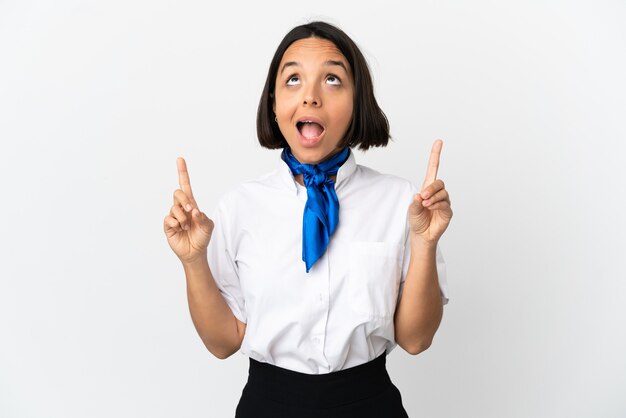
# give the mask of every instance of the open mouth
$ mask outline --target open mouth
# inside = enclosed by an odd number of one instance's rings
[[[325,129],[322,125],[316,122],[312,121],[298,121],[296,126],[302,136],[307,139],[312,139],[317,138],[321,136]]]

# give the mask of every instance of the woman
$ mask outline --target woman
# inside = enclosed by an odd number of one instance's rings
[[[410,181],[356,164],[351,148],[367,149],[372,146],[386,146],[389,139],[389,126],[375,99],[367,63],[355,43],[342,30],[323,22],[314,22],[291,29],[278,47],[270,66],[257,117],[258,138],[263,147],[283,150],[276,170],[231,190],[219,200],[211,221],[195,204],[184,159],[177,159],[181,188],[174,192],[174,204],[163,224],[170,246],[181,260],[186,274],[190,311],[197,330],[208,349],[219,358],[226,358],[240,349],[250,360],[249,377],[236,410],[236,417],[407,417],[399,392],[386,373],[385,357],[397,344],[413,355],[428,348],[441,320],[444,305],[448,301],[444,265],[437,243],[452,217],[449,197],[442,181],[436,178],[442,141],[434,141],[425,183],[420,191]]]

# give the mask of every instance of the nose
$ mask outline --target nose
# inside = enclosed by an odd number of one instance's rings
[[[313,106],[318,106],[318,100],[314,98],[312,97],[314,96],[306,96],[304,100],[303,104],[309,104]]]
[[[310,86],[304,93],[303,101],[303,105],[309,105],[317,107],[317,106],[321,105],[321,100],[315,86]]]

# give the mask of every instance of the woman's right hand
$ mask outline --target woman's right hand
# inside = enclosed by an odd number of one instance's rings
[[[174,191],[174,203],[168,216],[164,218],[164,230],[171,248],[183,263],[190,263],[205,258],[207,249],[214,226],[213,221],[200,211],[194,198],[192,192],[185,160],[179,156],[177,163],[180,189]]]

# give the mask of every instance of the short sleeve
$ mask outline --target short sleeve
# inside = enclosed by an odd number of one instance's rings
[[[436,249],[436,266],[440,291],[443,305],[447,304],[449,300],[449,294],[447,282],[446,267],[442,252],[438,243]],[[411,254],[410,238],[408,228],[408,218],[407,220],[405,230],[406,235],[401,278],[398,300],[399,302],[402,293],[408,270]],[[410,199],[412,200],[414,195],[419,192],[416,186],[412,184],[411,189],[411,194]]]
[[[239,278],[236,264],[234,260],[233,237],[230,220],[224,204],[220,199],[213,213],[212,219],[214,223],[214,227],[210,241],[207,250],[208,263],[215,282],[220,292],[236,318],[242,322],[247,323],[246,319],[245,302]]]

